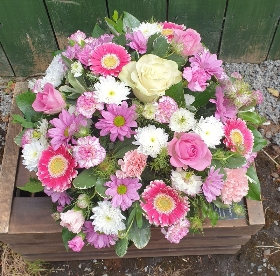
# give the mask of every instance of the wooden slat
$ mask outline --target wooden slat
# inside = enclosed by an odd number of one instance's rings
[[[15,125],[12,125],[12,116],[9,120],[9,125],[7,133],[2,164],[2,168],[0,176],[0,194],[2,198],[0,201],[0,233],[7,233],[9,229],[10,216],[11,212],[11,208],[13,197],[14,186],[16,170],[15,169],[17,165],[19,148],[14,142],[14,139],[20,131],[21,127],[19,124]],[[14,103],[16,95],[23,91],[26,86],[26,83],[17,83],[15,87],[14,94],[13,102],[11,112],[13,114],[18,113],[18,109]]]
[[[0,43],[0,76],[14,76],[14,74],[10,65],[8,61],[1,45]]]
[[[269,52],[268,58],[266,59],[271,60],[280,60],[280,26],[278,25],[275,35],[275,36],[272,43],[271,48]]]
[[[209,48],[212,53],[217,53],[221,34],[224,12],[226,5],[226,0],[216,0],[212,1],[196,0],[178,0],[176,1],[169,1],[169,7],[168,20],[172,22],[176,22],[179,24],[184,24],[188,28],[194,29],[200,33],[203,41],[205,45]]]
[[[2,45],[14,70],[16,76],[27,76],[38,73],[44,72],[52,59],[52,52],[57,50],[55,41],[45,8],[43,1],[23,0],[1,0],[0,16],[1,20],[0,36]]]
[[[280,0],[265,0],[267,1],[259,0],[250,1],[236,0],[229,0],[225,22],[225,25],[221,45],[220,56],[224,61],[231,62],[243,62],[258,63],[265,60],[268,52],[279,16],[280,12]]]
[[[116,10],[121,14],[124,10],[125,11],[133,15],[141,21],[149,21],[152,17],[157,21],[164,21],[166,20],[166,16],[167,2],[166,0],[134,0],[133,2],[130,0],[108,0],[109,13],[111,17],[115,9]]]
[[[92,32],[94,27],[97,22],[100,23],[101,27],[105,27],[104,19],[107,15],[106,4],[106,0],[74,0],[72,1],[46,1],[47,8],[50,16],[57,40],[60,49],[65,49],[67,45],[67,39],[70,35],[78,30],[85,32],[89,36]]]

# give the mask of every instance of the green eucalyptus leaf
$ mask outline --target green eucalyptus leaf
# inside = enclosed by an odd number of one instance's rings
[[[123,28],[124,32],[131,32],[133,28],[135,28],[139,26],[141,22],[136,18],[134,16],[127,12],[122,13],[124,14],[123,19]]]
[[[168,51],[169,45],[165,37],[161,36],[155,39],[153,43],[153,49],[152,54],[156,55],[162,58],[165,56]]]
[[[167,90],[165,92],[165,96],[168,96],[174,99],[178,105],[179,107],[183,107],[184,109],[185,105],[184,92],[182,82],[181,80],[180,82],[172,86]]]
[[[23,186],[22,187],[18,187],[18,189],[32,193],[40,192],[44,190],[44,187],[43,187],[41,182],[36,179],[32,178],[31,179],[30,177],[29,182],[28,182]]]
[[[64,227],[62,229],[62,239],[66,250],[68,251],[69,247],[68,246],[68,241],[72,240],[72,239],[77,235],[67,229],[68,228]]]
[[[98,24],[96,24],[93,30],[92,35],[93,38],[98,38],[102,35],[106,33]]]
[[[257,200],[260,201],[261,199],[260,193],[261,191],[260,187],[260,183],[254,166],[252,164],[248,169],[246,174],[249,178],[249,189],[248,193],[246,197],[253,200]]]
[[[115,250],[116,254],[120,257],[123,257],[127,252],[129,241],[128,243],[128,238],[126,237],[121,239],[120,239],[116,242],[115,246]]]
[[[137,223],[135,220],[132,225],[128,234],[128,238],[133,241],[134,245],[139,249],[141,249],[145,247],[148,243],[150,239],[151,235],[150,226],[149,222],[144,218],[143,219],[143,223],[141,228],[138,228]]]
[[[73,181],[73,184],[75,188],[80,189],[87,189],[92,187],[95,186],[97,179],[95,172],[93,168],[83,170]]]

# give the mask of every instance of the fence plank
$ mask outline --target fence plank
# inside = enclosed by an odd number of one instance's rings
[[[201,34],[202,40],[212,53],[217,53],[220,39],[224,12],[226,5],[226,0],[215,0],[211,1],[199,0],[181,0],[177,1],[169,1],[169,9],[168,17],[169,21],[173,22],[177,22],[179,24],[184,24],[187,28],[191,28],[196,30]]]
[[[14,74],[10,65],[8,61],[1,45],[0,46],[0,76],[14,76]]]
[[[280,0],[265,0],[267,1],[259,0],[250,1],[236,0],[229,0],[221,46],[220,57],[227,62],[243,62],[258,63],[265,60],[272,40],[273,35],[280,11]]]
[[[108,4],[110,16],[112,16],[112,15],[115,9],[116,10],[121,14],[124,10],[125,11],[133,15],[141,21],[147,21],[151,19],[153,16],[156,21],[165,21],[166,19],[167,0],[134,0],[133,2],[130,0],[108,0]]]
[[[15,72],[16,76],[27,76],[33,74],[44,72],[52,59],[52,52],[57,49],[49,21],[42,1],[24,0],[26,1],[18,0],[1,0],[0,17],[2,26],[0,29],[0,33],[1,43]]]
[[[97,21],[101,27],[105,27],[104,21],[104,17],[107,16],[106,4],[106,0],[90,0],[92,1],[84,0],[62,1],[51,0],[47,0],[46,3],[47,7],[51,20],[60,49],[65,49],[67,45],[67,39],[70,35],[78,30],[85,32],[85,33],[90,36]]]
[[[269,52],[268,59],[271,60],[280,60],[280,27],[279,24],[276,32],[275,35],[271,48]]]

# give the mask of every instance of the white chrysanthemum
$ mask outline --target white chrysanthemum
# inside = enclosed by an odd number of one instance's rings
[[[47,68],[45,77],[41,80],[41,85],[42,89],[43,87],[46,83],[51,83],[54,87],[58,87],[61,83],[61,82],[65,75],[66,69],[67,69],[61,57],[61,55],[56,55],[53,59],[51,63],[48,68]]]
[[[157,128],[153,125],[148,125],[148,126],[141,128],[136,129],[136,133],[135,137],[136,141],[132,142],[132,144],[137,145],[139,145],[138,150],[141,154],[142,153],[146,155],[149,155],[154,158],[160,153],[161,149],[166,147],[167,146],[168,136],[162,128]]]
[[[74,75],[74,77],[78,77],[82,75],[83,71],[83,67],[81,63],[79,62],[81,61],[77,61],[72,64],[71,65],[71,73],[75,74]]]
[[[139,26],[139,27],[133,29],[133,31],[137,31],[140,30],[145,38],[147,39],[151,36],[157,33],[161,33],[162,31],[162,26],[160,24],[156,23],[152,23],[142,22]]]
[[[102,75],[99,79],[99,82],[94,85],[95,89],[96,89],[95,93],[96,97],[100,103],[113,104],[121,104],[121,102],[129,98],[126,97],[130,94],[130,90],[128,87],[127,88],[123,82],[118,82],[114,77],[110,76],[102,77]]]
[[[195,100],[195,97],[191,95],[187,94],[184,94],[184,96],[185,102],[187,106],[191,105]]]
[[[155,119],[156,112],[157,110],[157,105],[159,104],[155,103],[147,103],[144,105],[144,109],[142,114],[145,118],[150,120]]]
[[[213,116],[212,116],[204,118],[202,116],[199,121],[194,128],[194,132],[198,134],[204,141],[207,145],[208,147],[213,148],[221,143],[221,141],[220,141],[224,135],[223,124],[217,119]]]
[[[177,132],[185,132],[191,130],[194,126],[196,122],[195,118],[193,113],[183,108],[180,108],[173,113],[170,119],[170,123],[169,126],[172,131]]]
[[[32,143],[28,144],[25,145],[22,151],[23,162],[22,160],[22,162],[25,167],[30,171],[37,171],[38,163],[41,156],[42,151],[46,149],[46,145],[43,144],[39,141],[33,141]]]
[[[181,171],[172,171],[171,178],[172,182],[172,186],[176,189],[181,191],[189,195],[193,196],[201,192],[201,187],[203,183],[200,176],[195,175],[191,172],[187,172],[183,170]]]
[[[98,202],[98,206],[92,208],[93,215],[89,218],[94,220],[93,221],[92,223],[94,226],[95,231],[98,231],[107,235],[118,235],[118,231],[121,231],[126,229],[125,225],[123,221],[122,220],[126,218],[121,214],[121,210],[118,208],[112,207],[112,206],[111,202],[107,201],[101,201],[103,202]]]

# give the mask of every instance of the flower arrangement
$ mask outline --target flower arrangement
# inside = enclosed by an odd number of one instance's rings
[[[69,45],[65,51],[57,52],[44,77],[30,82],[28,91],[17,96],[16,101],[23,115],[14,115],[14,122],[22,124],[23,130],[14,140],[22,147],[23,164],[30,171],[35,171],[37,177],[31,179],[22,189],[33,192],[44,191],[51,199],[54,205],[53,217],[62,227],[62,237],[66,248],[78,252],[86,243],[98,248],[114,245],[118,256],[124,256],[131,241],[138,248],[144,248],[149,242],[151,226],[160,227],[165,238],[172,243],[177,243],[190,232],[203,231],[203,220],[209,216],[213,227],[219,218],[214,206],[221,208],[232,208],[240,213],[239,201],[246,196],[251,199],[260,200],[260,187],[253,163],[257,153],[266,143],[256,128],[265,121],[254,110],[254,106],[262,101],[261,91],[253,91],[237,72],[228,77],[222,67],[222,62],[202,44],[200,34],[193,29],[170,22],[141,22],[126,11],[121,16],[115,11],[112,19],[105,18],[110,31],[109,35],[96,24],[91,37],[78,30],[68,38]]]

